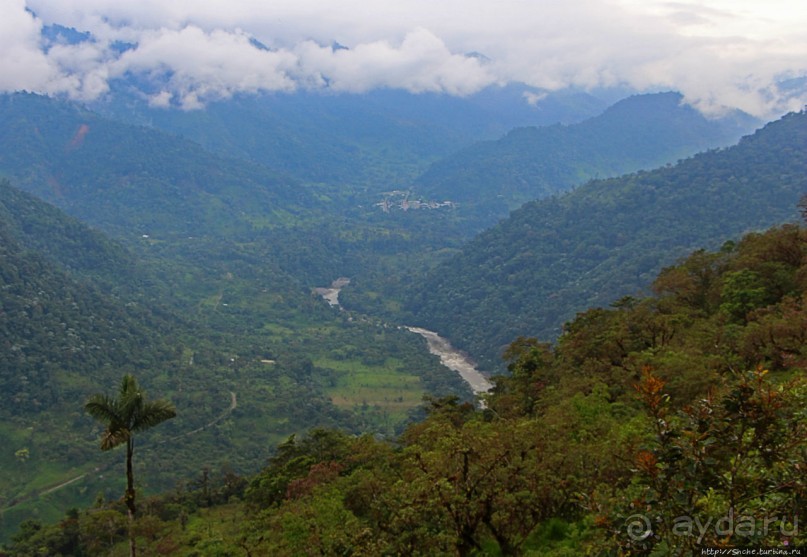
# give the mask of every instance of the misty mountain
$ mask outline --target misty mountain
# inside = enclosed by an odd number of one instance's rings
[[[749,231],[758,230],[797,218],[797,201],[807,190],[807,112],[787,115],[729,148],[699,154],[676,165],[606,180],[593,181],[567,194],[527,203],[504,221],[466,244],[459,255],[436,268],[423,283],[414,286],[408,297],[408,309],[422,325],[441,332],[491,366],[498,365],[502,348],[518,336],[558,337],[562,324],[587,307],[607,305],[623,296],[641,293],[660,269],[693,250],[716,247]]]
[[[431,163],[479,140],[497,137],[518,126],[575,122],[596,115],[607,107],[607,101],[593,94],[572,90],[547,93],[523,85],[493,86],[466,98],[430,93],[414,94],[399,90],[378,90],[360,94],[337,94],[325,92],[300,92],[242,96],[209,104],[204,110],[186,111],[151,106],[130,91],[144,88],[145,84],[133,84],[129,87],[117,86],[113,96],[93,104],[92,108],[115,119],[149,126],[194,140],[213,152],[254,161],[283,171],[301,180],[382,191],[406,185]]]
[[[602,178],[663,165],[706,149],[731,144],[757,125],[757,121],[747,115],[735,113],[717,120],[709,120],[692,107],[682,104],[684,98],[676,92],[632,96],[616,103],[600,115],[576,124],[517,128],[499,140],[478,143],[434,164],[414,182],[413,189],[427,199],[452,200],[459,204],[458,212],[476,230],[494,223],[524,202],[565,191],[592,178]]]
[[[213,156],[195,143],[151,129],[114,122],[71,104],[29,94],[0,96],[0,172],[13,179],[14,184],[58,206],[73,216],[121,237],[133,238],[151,234],[176,237],[242,233],[294,220],[319,204],[312,194],[293,179],[253,163]]]

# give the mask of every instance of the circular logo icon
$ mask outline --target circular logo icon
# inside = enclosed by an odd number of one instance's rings
[[[648,517],[641,514],[635,514],[628,517],[625,522],[625,530],[629,538],[633,541],[642,541],[649,537],[652,533],[652,526]]]

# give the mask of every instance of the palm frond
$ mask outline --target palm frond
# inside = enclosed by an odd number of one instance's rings
[[[142,431],[148,429],[176,416],[176,409],[171,403],[165,400],[157,400],[153,401],[145,402],[133,421],[132,427],[133,431]]]
[[[109,423],[122,421],[122,417],[116,400],[108,396],[101,394],[95,394],[87,401],[84,408],[87,413],[94,418],[100,421]]]
[[[125,374],[121,380],[121,384],[119,390],[119,399],[124,400],[130,396],[130,393],[134,393],[139,391],[139,387],[137,381],[133,375],[129,374]]]
[[[122,380],[118,400],[121,410],[121,414],[126,417],[127,423],[131,423],[136,415],[142,411],[142,407],[144,396],[135,378],[131,375],[127,373]]]
[[[127,424],[131,425],[135,421],[137,416],[142,413],[144,401],[143,394],[139,390],[127,393],[127,397],[119,400],[121,408],[121,414],[126,420]]]
[[[118,428],[116,429],[107,429],[102,436],[101,441],[100,448],[105,451],[116,447],[126,442],[131,436],[131,431],[126,428]]]
[[[109,450],[128,441],[135,432],[146,430],[176,415],[176,410],[170,402],[163,400],[145,402],[145,396],[133,375],[127,374],[122,379],[119,389],[119,396],[115,398],[102,394],[96,394],[90,397],[85,405],[85,410],[93,417],[105,424],[106,428],[101,438],[101,450]]]

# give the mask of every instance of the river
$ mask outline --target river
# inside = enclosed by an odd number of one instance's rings
[[[469,357],[452,346],[449,341],[433,331],[418,327],[404,326],[408,330],[423,337],[427,342],[430,353],[438,356],[442,365],[458,373],[461,377],[470,387],[475,395],[487,393],[493,386],[484,374],[479,371]],[[339,294],[342,288],[351,282],[348,278],[341,277],[332,282],[330,287],[315,288],[314,291],[321,296],[333,307],[343,309],[339,301]]]
[[[331,287],[322,287],[314,288],[314,292],[323,297],[327,301],[330,306],[339,308],[341,310],[343,309],[339,302],[339,294],[342,288],[350,283],[350,279],[345,277],[340,277],[332,282]]]
[[[405,326],[410,331],[420,335],[426,339],[430,353],[437,355],[444,366],[458,373],[470,387],[475,395],[486,393],[493,387],[492,383],[477,369],[472,361],[464,354],[453,347],[448,340],[429,330],[417,327]]]

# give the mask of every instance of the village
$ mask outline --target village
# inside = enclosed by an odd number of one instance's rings
[[[445,207],[452,208],[456,208],[456,203],[449,201],[444,201],[440,202],[434,201],[425,201],[421,199],[410,199],[412,192],[408,190],[395,190],[383,193],[384,199],[373,206],[380,207],[383,212],[388,213],[395,209],[399,209],[403,211],[423,209],[437,209]]]

